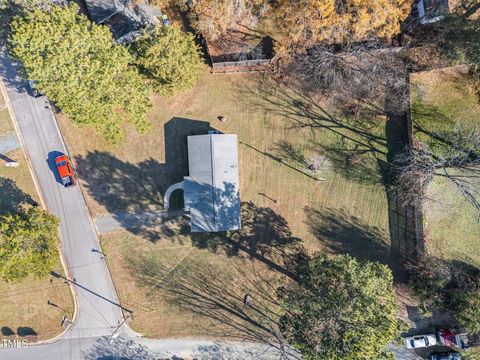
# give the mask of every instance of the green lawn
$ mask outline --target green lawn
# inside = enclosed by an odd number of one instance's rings
[[[40,280],[29,279],[17,284],[10,284],[0,280],[0,338],[10,339],[19,338],[26,338],[31,342],[53,338],[62,332],[61,319],[65,313],[72,319],[73,313],[73,300],[68,285],[57,279],[48,277]],[[4,160],[0,159],[0,215],[12,211],[39,201],[23,151],[19,149],[6,154],[1,154],[18,162],[19,166],[15,168],[6,168]],[[7,110],[0,111],[0,136],[11,133],[14,129]],[[59,259],[53,270],[60,273],[64,273]],[[4,101],[0,93],[0,104]],[[56,307],[48,304],[48,301],[56,305]]]
[[[108,145],[89,130],[76,127],[65,118],[59,119],[88,199],[88,204],[94,215],[127,210],[134,211],[161,209],[165,188],[187,175],[186,148],[186,135],[203,134],[213,128],[225,133],[238,133],[243,230],[228,237],[192,237],[183,233],[178,225],[171,224],[152,229],[143,229],[130,233],[124,230],[102,238],[105,251],[116,255],[107,257],[121,300],[140,314],[131,323],[135,329],[151,336],[211,335],[209,324],[214,315],[198,317],[189,306],[178,302],[178,294],[170,296],[161,287],[194,277],[193,283],[222,282],[223,290],[235,295],[234,304],[240,306],[247,287],[239,289],[235,286],[246,282],[247,275],[234,276],[241,267],[276,279],[283,276],[288,262],[284,255],[302,246],[310,252],[320,250],[335,253],[349,253],[359,258],[387,261],[390,246],[387,201],[378,163],[386,159],[385,119],[357,119],[339,115],[318,99],[314,100],[260,75],[242,76],[213,75],[205,73],[196,88],[171,98],[155,97],[151,118],[154,125],[152,132],[144,136],[129,133],[124,144],[117,146]],[[222,276],[196,279],[195,274],[210,274],[207,269]],[[139,266],[150,261],[153,265],[140,271]],[[220,115],[228,117],[223,123],[216,119]]]
[[[456,126],[461,128],[478,130],[480,126],[480,106],[477,96],[471,91],[469,79],[462,68],[452,68],[416,74],[412,77],[412,112],[415,138],[425,143],[438,154],[442,154],[447,148],[439,140],[450,130]],[[425,232],[428,251],[442,258],[449,260],[459,260],[473,265],[480,266],[480,248],[477,243],[480,236],[480,223],[478,214],[452,183],[440,178],[436,178],[427,190],[430,200],[425,203]],[[438,138],[429,134],[438,135]]]

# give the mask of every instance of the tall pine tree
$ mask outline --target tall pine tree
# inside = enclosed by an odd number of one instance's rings
[[[151,33],[146,33],[132,45],[131,49],[135,59],[135,63],[139,66],[140,71],[151,80],[156,91],[163,95],[171,95],[179,91],[193,87],[198,79],[202,66],[202,62],[198,48],[191,34],[185,33],[176,27],[162,26],[157,28]]]
[[[119,142],[123,136],[122,122],[130,122],[141,133],[148,132],[150,125],[146,115],[150,105],[150,88],[132,64],[132,59],[127,49],[115,43],[108,28],[91,23],[84,15],[79,14],[77,5],[73,4],[66,7],[53,6],[47,11],[37,9],[15,18],[12,23],[12,31],[9,40],[11,54],[22,63],[26,78],[36,80],[38,89],[43,92],[77,124],[94,128],[111,142]]]

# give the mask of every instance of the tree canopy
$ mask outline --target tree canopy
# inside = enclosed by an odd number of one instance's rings
[[[251,29],[259,29],[267,19],[268,27],[272,26],[277,30],[273,36],[285,45],[293,45],[305,48],[316,45],[320,42],[331,44],[344,42],[369,40],[373,38],[389,38],[399,33],[400,29],[400,23],[410,14],[413,0],[278,0],[274,1],[266,0],[195,0],[190,1],[193,14],[191,21],[194,28],[212,41],[241,24]],[[282,34],[282,40],[276,35]]]
[[[361,263],[347,255],[331,258],[318,253],[301,271],[298,284],[279,289],[280,298],[286,311],[280,320],[280,328],[286,339],[308,359],[377,359],[389,357],[384,348],[399,336],[403,325],[397,317],[397,308],[393,286],[393,279],[390,269],[385,265],[371,262]]]
[[[191,18],[193,27],[205,36],[210,40],[214,40],[231,29],[236,28],[239,24],[243,24],[255,27],[256,23],[260,20],[269,8],[269,0],[196,0],[192,2],[194,16]]]
[[[58,222],[57,218],[38,208],[30,208],[29,210],[14,214],[8,214],[0,217],[0,276],[3,280],[11,282],[17,282],[30,276],[40,278],[48,275],[58,258],[57,245],[57,240]]]
[[[468,332],[475,333],[480,333],[480,289],[477,289],[464,292],[457,296],[456,301],[455,310],[455,315],[459,324],[463,326]]]
[[[164,95],[171,95],[179,91],[193,87],[198,79],[202,66],[202,62],[199,51],[192,34],[185,33],[176,27],[164,26],[159,26],[151,33],[146,31],[142,37],[132,44],[132,51],[134,55],[135,61],[142,73],[152,80],[152,84],[156,91]]]
[[[411,10],[412,0],[285,0],[277,0],[275,10],[278,26],[282,31],[287,42],[296,46],[309,47],[319,42],[332,43],[343,43],[349,41],[360,41],[378,37],[387,38],[394,36],[400,31],[400,24],[409,14]]]
[[[123,135],[122,122],[129,121],[141,133],[148,131],[150,124],[146,116],[150,103],[150,89],[135,67],[130,65],[133,59],[125,47],[115,44],[108,28],[91,23],[85,16],[78,13],[79,9],[77,5],[73,4],[66,7],[53,6],[47,11],[36,9],[12,20],[12,32],[9,39],[11,54],[22,63],[25,76],[36,81],[38,89],[48,95],[76,124],[93,127],[109,141],[114,142],[121,140]]]

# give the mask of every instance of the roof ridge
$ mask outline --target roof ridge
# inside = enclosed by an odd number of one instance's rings
[[[217,205],[216,193],[215,172],[215,162],[214,160],[215,158],[213,142],[214,142],[213,137],[214,134],[209,134],[210,136],[210,146],[211,152],[210,150],[211,158],[211,171],[212,197],[213,219],[213,223],[215,231],[217,228],[217,210],[216,203]]]

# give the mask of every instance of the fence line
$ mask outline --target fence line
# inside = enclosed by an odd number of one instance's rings
[[[204,37],[204,42],[207,52],[208,56],[213,68],[236,67],[241,67],[269,65],[275,62],[276,56],[269,59],[259,59],[243,60],[233,61],[215,62],[212,57],[210,51],[209,47],[208,42]]]

